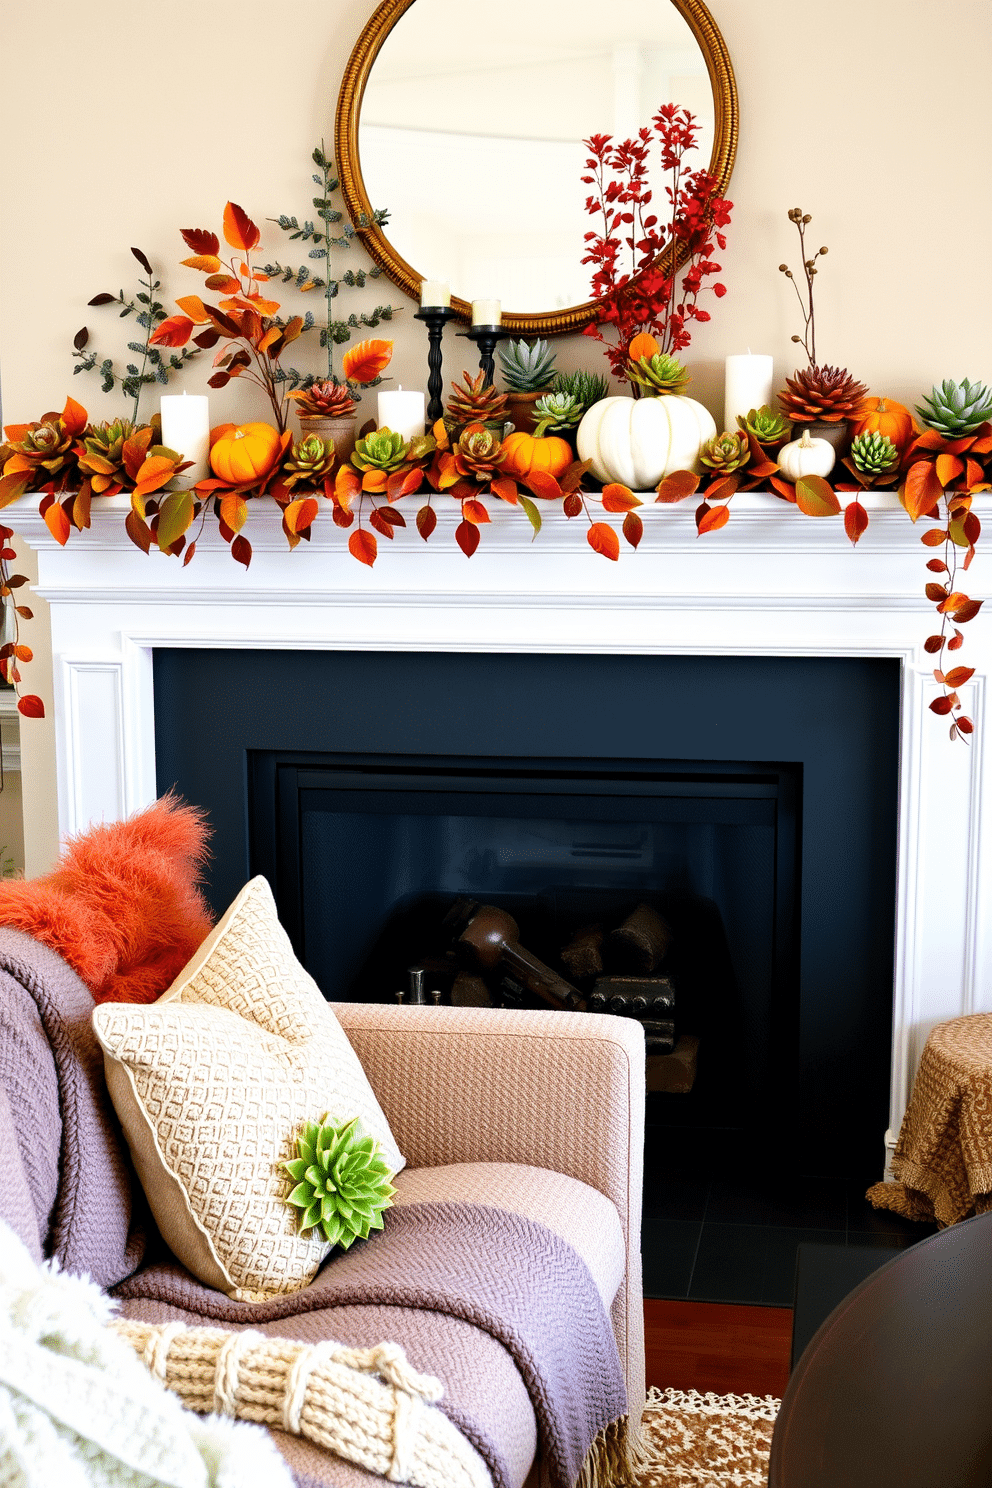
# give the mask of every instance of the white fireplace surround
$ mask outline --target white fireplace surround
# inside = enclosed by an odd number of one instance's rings
[[[949,741],[947,721],[930,713],[934,664],[921,648],[935,613],[922,597],[928,551],[892,495],[868,495],[872,526],[853,550],[838,519],[810,520],[772,496],[736,496],[731,523],[722,532],[696,538],[691,499],[677,507],[647,507],[644,541],[613,564],[590,551],[581,522],[551,511],[536,541],[521,511],[499,511],[471,561],[453,543],[455,516],[444,512],[427,546],[411,527],[380,546],[374,571],[347,556],[344,533],[322,512],[312,541],[289,552],[274,503],[259,502],[246,529],[255,553],[247,573],[215,533],[202,539],[192,564],[138,551],[124,534],[121,497],[93,515],[93,528],[58,548],[27,497],[8,516],[39,557],[39,592],[51,606],[60,831],[75,833],[94,820],[119,818],[152,801],[156,793],[152,656],[156,646],[175,647],[896,657],[902,663],[899,829],[889,1151],[894,1143],[925,1037],[939,1020],[992,1008],[992,915],[982,914],[992,892],[992,849],[983,850],[983,824],[992,822],[992,719],[987,684],[992,665],[992,606],[966,627],[960,662],[978,669],[961,695],[977,729],[969,747]],[[964,584],[975,598],[988,591],[987,557],[981,548]],[[981,496],[974,506],[988,525],[992,499]],[[278,708],[278,699],[258,698],[259,708]],[[688,717],[686,755],[694,753]]]

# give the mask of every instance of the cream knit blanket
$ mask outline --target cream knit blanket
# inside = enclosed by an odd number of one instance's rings
[[[308,1438],[329,1451],[391,1481],[409,1483],[419,1488],[491,1488],[491,1478],[481,1456],[434,1405],[444,1393],[438,1379],[415,1373],[398,1344],[385,1343],[371,1349],[353,1349],[330,1341],[311,1345],[246,1329],[239,1331],[207,1327],[190,1327],[176,1320],[162,1325],[119,1319],[111,1326],[130,1344],[155,1377],[173,1391],[188,1408],[273,1426]]]

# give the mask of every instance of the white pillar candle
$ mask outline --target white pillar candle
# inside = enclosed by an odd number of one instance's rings
[[[419,391],[403,390],[401,386],[396,389],[378,392],[378,428],[387,428],[401,435],[405,442],[425,433],[425,394]]]
[[[727,356],[725,363],[725,402],[724,431],[737,432],[737,415],[745,416],[752,410],[766,405],[773,406],[773,359],[771,355],[748,354]]]
[[[193,461],[189,468],[179,473],[170,484],[177,489],[189,489],[209,474],[210,423],[208,397],[200,395],[189,396],[185,393],[177,396],[163,395],[160,400],[163,446],[182,454],[184,460]]]
[[[420,301],[421,307],[450,307],[451,296],[450,285],[444,281],[423,280],[421,287],[421,296]]]
[[[501,322],[501,304],[499,300],[494,298],[472,300],[472,326],[498,326]]]

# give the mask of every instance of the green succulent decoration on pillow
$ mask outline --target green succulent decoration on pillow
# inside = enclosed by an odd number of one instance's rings
[[[391,1172],[380,1154],[379,1144],[364,1132],[357,1117],[339,1126],[329,1121],[326,1114],[319,1123],[307,1123],[297,1139],[297,1158],[281,1164],[296,1183],[285,1202],[301,1210],[300,1231],[318,1228],[329,1243],[347,1250],[356,1238],[366,1239],[371,1231],[383,1229],[382,1211],[390,1205],[395,1190],[390,1183]]]

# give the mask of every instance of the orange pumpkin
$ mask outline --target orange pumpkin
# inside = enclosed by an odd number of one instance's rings
[[[282,440],[277,430],[271,425],[259,422],[239,426],[227,425],[211,445],[210,462],[215,475],[220,479],[233,485],[249,484],[261,479],[269,473],[282,448]]]
[[[503,442],[504,457],[500,468],[502,473],[514,476],[524,477],[535,471],[546,472],[557,479],[573,462],[575,457],[572,449],[567,441],[557,436],[536,436],[522,432],[513,432]]]
[[[851,425],[852,438],[865,433],[878,433],[890,440],[901,453],[908,445],[914,434],[914,421],[911,412],[903,405],[890,398],[870,397],[863,400]]]

